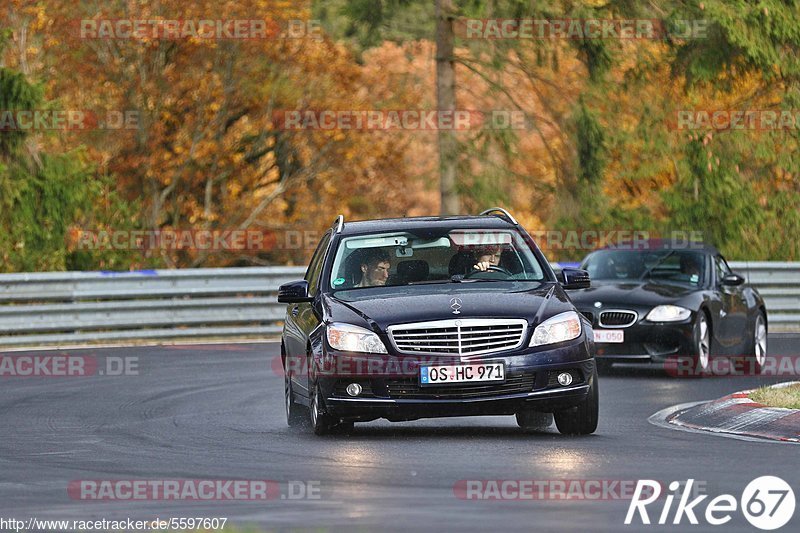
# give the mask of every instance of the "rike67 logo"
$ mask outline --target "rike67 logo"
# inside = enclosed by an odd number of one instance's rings
[[[656,480],[638,480],[624,523],[629,525],[638,521],[647,525],[652,524],[649,512],[656,512],[651,518],[658,525],[687,523],[694,525],[700,524],[698,517],[704,519],[707,524],[717,526],[726,524],[731,520],[734,514],[740,511],[751,525],[762,530],[775,530],[787,524],[793,516],[796,502],[794,493],[790,485],[780,478],[773,476],[762,476],[751,481],[744,489],[739,499],[730,494],[723,494],[715,497],[703,505],[708,495],[699,495],[690,500],[694,480],[690,479],[684,484],[674,480],[668,487],[670,491],[663,500],[663,506],[659,513],[658,504],[652,505],[662,497],[662,485]],[[675,499],[679,500],[673,510],[673,504]],[[676,492],[683,486],[681,494]]]

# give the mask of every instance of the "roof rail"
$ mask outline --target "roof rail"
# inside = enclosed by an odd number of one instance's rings
[[[344,223],[344,219],[343,215],[340,214],[334,221],[333,225],[337,227],[335,233],[341,233]]]
[[[480,213],[479,212],[479,216],[495,214],[498,214],[504,217],[509,221],[515,225],[519,225],[517,221],[506,209],[499,207],[492,207]]]

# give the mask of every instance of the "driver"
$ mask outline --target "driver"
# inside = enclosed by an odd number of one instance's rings
[[[492,245],[483,248],[476,251],[476,255],[477,261],[473,268],[479,271],[487,271],[492,266],[499,266],[502,251],[500,245]]]
[[[697,276],[698,280],[702,273],[702,257],[697,254],[681,254],[680,259],[680,264],[681,272],[687,275],[691,278]]]

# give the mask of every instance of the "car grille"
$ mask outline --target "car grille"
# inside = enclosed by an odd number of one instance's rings
[[[599,325],[602,327],[627,327],[632,325],[638,320],[638,315],[635,311],[619,310],[612,311],[604,311],[600,313],[599,320]]]
[[[534,386],[535,374],[531,373],[523,373],[514,375],[508,374],[504,383],[469,384],[426,387],[419,387],[418,378],[404,378],[385,381],[389,397],[395,399],[463,399],[488,397],[531,392]]]
[[[585,311],[581,311],[581,315],[582,314],[591,322],[593,322],[594,318],[594,316],[592,312]]]
[[[460,355],[476,355],[493,353],[518,347],[524,341],[527,323],[524,319],[460,319],[391,326],[388,329],[391,339],[399,352],[409,354]]]

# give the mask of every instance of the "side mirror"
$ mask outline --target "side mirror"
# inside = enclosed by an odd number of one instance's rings
[[[740,275],[735,273],[731,273],[723,277],[720,283],[724,286],[737,286],[741,285],[745,283],[745,279]]]
[[[585,270],[569,268],[564,268],[557,276],[564,289],[568,290],[577,289],[584,289],[590,287],[590,278],[589,273]]]
[[[308,295],[309,286],[307,280],[300,280],[296,281],[293,281],[280,286],[278,292],[278,303],[296,303],[309,302],[314,299]]]

